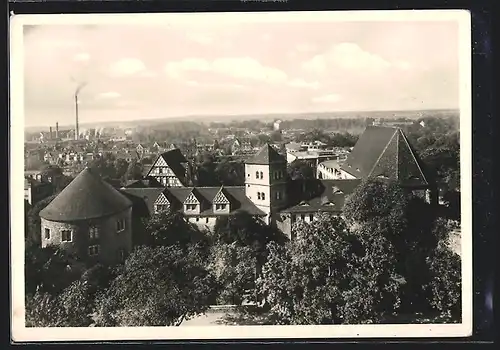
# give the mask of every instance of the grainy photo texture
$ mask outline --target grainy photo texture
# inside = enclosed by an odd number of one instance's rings
[[[19,340],[208,338],[406,336],[465,336],[471,333],[470,22],[468,13],[458,11],[372,12],[354,13],[301,13],[14,16],[12,20],[12,135],[12,140],[13,216],[13,330]],[[24,204],[21,200],[21,178],[24,183]]]

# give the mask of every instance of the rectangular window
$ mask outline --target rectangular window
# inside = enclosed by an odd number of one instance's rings
[[[50,239],[50,230],[49,228],[45,228],[44,231],[44,235],[45,239]]]
[[[309,215],[309,219],[312,223],[314,216],[313,214],[312,214]]]
[[[259,173],[260,172],[256,171],[256,179],[259,179]]]
[[[301,220],[304,221],[305,219],[305,215],[303,214],[301,214]]]
[[[199,222],[199,217],[196,217],[195,221],[196,219],[196,222]]]
[[[280,193],[279,191],[275,193],[275,198],[276,200],[280,200],[281,196],[281,191]]]
[[[216,204],[216,210],[225,210],[226,208],[226,204]]]
[[[261,198],[261,193],[259,192],[257,192],[257,196],[260,201]]]
[[[90,239],[97,239],[99,237],[99,233],[97,227],[90,227],[89,230],[89,235]]]
[[[155,205],[155,212],[157,213],[162,212],[168,210],[168,205],[162,204],[159,204]]]
[[[163,173],[163,168],[159,167],[161,168],[158,168],[158,173],[161,174]]]
[[[209,218],[206,218],[206,222],[208,225],[209,221]]]
[[[116,222],[117,228],[117,232],[122,232],[125,228],[125,220],[123,219],[121,219]]]
[[[261,193],[261,199],[264,200],[265,200],[265,193]]]
[[[72,240],[72,232],[69,230],[65,230],[61,231],[61,238],[62,242],[71,242]]]
[[[89,256],[97,256],[99,253],[99,246],[97,245],[91,245],[93,246],[89,246],[88,250],[89,254]]]
[[[188,211],[192,211],[196,210],[196,206],[198,205],[194,204],[186,204],[186,210]]]

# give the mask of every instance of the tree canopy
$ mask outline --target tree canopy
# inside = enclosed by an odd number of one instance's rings
[[[215,280],[207,271],[204,265],[178,247],[172,246],[144,247],[137,248],[127,259],[122,272],[116,279],[111,282],[111,286],[97,298],[96,309],[93,318],[96,326],[167,326],[180,325],[183,320],[207,310],[209,306],[216,287]]]

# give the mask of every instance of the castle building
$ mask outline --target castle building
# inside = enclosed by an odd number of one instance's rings
[[[87,168],[40,213],[42,220],[42,244],[62,244],[87,255],[98,256],[104,260],[111,262],[130,250],[133,245],[144,244],[142,220],[156,213],[168,210],[182,212],[188,221],[203,229],[211,230],[219,217],[232,215],[242,210],[261,219],[270,225],[275,225],[289,237],[293,237],[293,224],[299,220],[310,222],[315,220],[321,211],[341,215],[345,200],[363,180],[370,178],[398,181],[407,190],[420,195],[430,202],[434,201],[435,186],[401,129],[392,127],[368,126],[345,161],[330,164],[328,170],[330,175],[327,179],[291,180],[287,175],[287,160],[270,145],[265,145],[251,158],[245,162],[245,186],[227,186],[197,187],[190,184],[189,164],[178,148],[159,154],[143,180],[134,180],[117,190],[106,184]],[[95,229],[103,227],[102,233]]]
[[[41,238],[42,248],[51,245],[57,245],[74,253],[85,261],[93,261],[108,264],[113,264],[123,261],[132,248],[132,229],[131,224],[132,202],[122,194],[104,181],[90,169],[86,168],[46,207],[40,211],[41,223]]]

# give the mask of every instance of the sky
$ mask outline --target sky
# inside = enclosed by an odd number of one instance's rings
[[[23,36],[24,60],[24,102],[25,126],[52,125],[68,125],[74,122],[74,94],[77,84],[86,83],[79,94],[81,123],[134,120],[145,118],[163,118],[196,115],[221,115],[386,110],[401,110],[459,108],[459,27],[457,21],[310,21],[299,22],[271,21],[264,22],[226,21],[220,18],[213,21],[197,20],[146,24],[50,24],[24,26]]]

